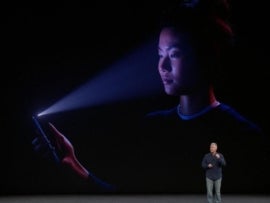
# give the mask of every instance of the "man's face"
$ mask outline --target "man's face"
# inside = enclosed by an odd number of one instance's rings
[[[210,147],[210,151],[211,153],[215,153],[217,150],[217,145],[215,144],[211,144]]]
[[[177,96],[180,95],[191,94],[201,83],[202,79],[199,68],[198,63],[196,56],[195,51],[191,45],[188,33],[178,33],[175,29],[171,28],[163,28],[160,33],[158,49],[159,57],[158,69],[164,86],[165,92],[169,95],[173,95]]]

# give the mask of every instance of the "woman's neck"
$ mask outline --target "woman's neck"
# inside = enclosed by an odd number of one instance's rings
[[[220,104],[219,103],[217,100],[216,100],[213,89],[211,86],[210,88],[202,90],[191,95],[181,95],[180,98],[179,113],[183,115],[189,116],[190,115],[197,114],[198,112],[205,111],[203,110],[210,107],[214,107]]]

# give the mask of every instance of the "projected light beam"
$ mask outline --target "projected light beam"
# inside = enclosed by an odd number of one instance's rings
[[[60,112],[73,110],[92,106],[108,104],[108,103],[132,99],[134,98],[143,97],[161,92],[162,89],[160,79],[157,70],[157,63],[158,61],[156,51],[156,43],[152,41],[147,44],[139,48],[124,59],[107,69],[96,77],[90,80],[42,112],[37,115],[40,116]]]

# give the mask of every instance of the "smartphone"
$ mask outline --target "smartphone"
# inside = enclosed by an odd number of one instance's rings
[[[39,135],[42,136],[43,139],[45,144],[46,144],[49,150],[49,153],[51,153],[51,156],[56,163],[60,163],[60,159],[59,156],[58,156],[54,146],[52,144],[42,127],[40,123],[36,117],[34,116],[32,116],[33,121],[35,126],[37,130]]]

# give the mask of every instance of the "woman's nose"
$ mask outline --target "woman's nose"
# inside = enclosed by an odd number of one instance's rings
[[[167,72],[171,71],[171,65],[169,57],[162,57],[164,58],[160,59],[159,64],[159,68],[161,72],[162,72],[169,71]]]

